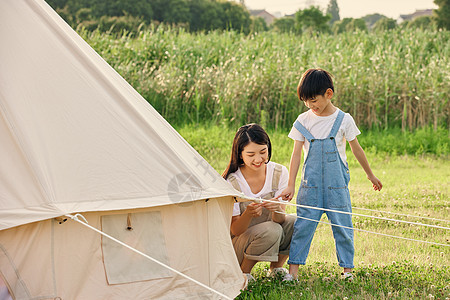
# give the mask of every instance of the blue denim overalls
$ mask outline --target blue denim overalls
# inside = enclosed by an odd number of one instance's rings
[[[341,160],[335,141],[335,137],[345,114],[340,110],[329,135],[326,139],[315,139],[300,122],[296,121],[294,126],[310,143],[308,154],[303,167],[302,178],[297,198],[297,204],[341,211],[351,212],[351,205],[348,185],[350,178],[348,166]],[[289,259],[288,264],[305,264],[309,251],[312,239],[318,223],[313,221],[297,218],[291,243]],[[335,240],[337,257],[340,266],[346,268],[353,268],[354,247],[353,242],[353,230],[339,227],[332,226],[333,235]],[[352,227],[351,215],[312,209],[297,207],[297,216],[319,221],[324,211],[331,223],[348,227]]]

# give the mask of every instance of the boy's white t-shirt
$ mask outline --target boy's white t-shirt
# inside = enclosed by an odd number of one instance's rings
[[[324,139],[328,137],[331,131],[333,125],[339,113],[339,108],[332,115],[326,116],[316,116],[311,109],[299,115],[297,119],[316,139]],[[341,158],[344,163],[346,162],[346,140],[352,141],[361,133],[356,125],[354,120],[350,114],[346,113],[344,117],[335,139],[338,150]],[[304,141],[304,161],[307,157],[309,148],[309,143],[301,133],[293,126],[288,136],[293,140]]]
[[[233,174],[235,177],[243,194],[249,197],[256,198],[264,197],[267,194],[272,192],[272,182],[274,169],[276,164],[270,161],[266,166],[266,176],[264,185],[262,189],[258,193],[254,194],[251,189],[240,170],[240,168],[235,172],[230,174],[229,176]],[[280,195],[283,190],[287,187],[288,183],[289,176],[287,168],[283,165],[278,186],[278,189],[275,194],[275,198]],[[239,203],[234,203],[233,216],[237,216],[240,215],[240,210]]]

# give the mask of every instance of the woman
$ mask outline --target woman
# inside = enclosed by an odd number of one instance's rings
[[[250,273],[254,265],[259,261],[270,261],[270,274],[280,273],[284,275],[289,272],[282,267],[288,257],[290,243],[295,217],[285,214],[285,205],[276,199],[287,186],[288,180],[288,172],[286,167],[270,161],[271,155],[271,143],[268,135],[261,126],[254,124],[241,126],[234,137],[230,162],[223,174],[224,178],[233,185],[233,187],[249,197],[265,199],[275,201],[258,203],[254,201],[235,203],[231,225],[232,242],[242,271],[250,281],[254,279]]]

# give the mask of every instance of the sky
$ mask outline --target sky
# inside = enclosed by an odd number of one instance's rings
[[[370,14],[377,13],[396,19],[402,14],[410,14],[416,11],[416,9],[435,9],[437,7],[432,0],[337,0],[340,12],[341,19],[346,17],[357,18]],[[326,8],[330,0],[245,0],[246,6],[250,9],[265,9],[272,14],[280,12],[281,16],[294,13],[298,10],[308,7],[312,4],[326,9]]]

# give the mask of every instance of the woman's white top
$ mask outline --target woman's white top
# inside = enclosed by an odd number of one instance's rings
[[[327,138],[338,115],[339,109],[337,109],[332,115],[326,116],[316,116],[311,109],[299,115],[297,119],[316,139],[323,139]],[[335,139],[340,156],[343,162],[346,163],[346,141],[352,141],[361,133],[356,125],[354,120],[349,113],[345,113],[344,117]],[[309,143],[301,133],[293,126],[288,136],[293,140],[304,141],[304,159],[306,159],[309,148]]]
[[[262,189],[258,193],[254,194],[251,189],[244,177],[240,169],[240,168],[235,172],[230,174],[229,176],[233,174],[237,180],[242,193],[249,197],[255,198],[259,198],[264,196],[272,192],[272,182],[275,165],[276,164],[270,161],[266,166],[266,176],[264,185]],[[275,198],[280,195],[282,191],[286,188],[288,184],[289,174],[287,168],[283,165],[277,191],[275,193]],[[237,216],[240,215],[240,210],[239,203],[234,203],[233,216]]]

